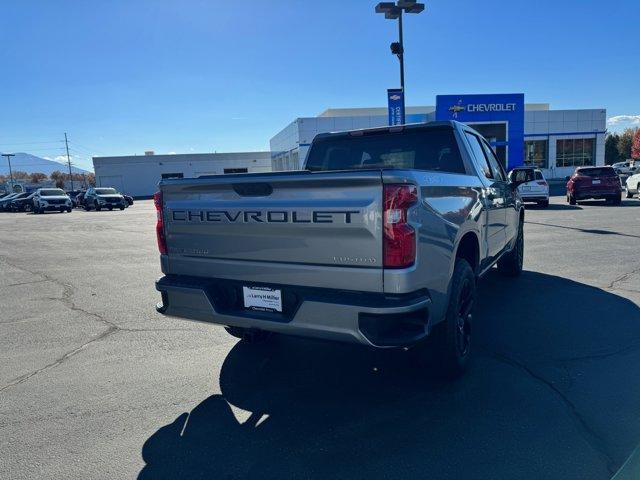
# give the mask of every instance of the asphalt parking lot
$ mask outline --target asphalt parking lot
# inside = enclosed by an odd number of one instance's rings
[[[443,383],[431,375],[417,376],[401,352],[376,352],[357,347],[281,337],[267,346],[251,347],[227,335],[222,328],[162,317],[153,310],[158,298],[153,283],[160,274],[154,233],[155,213],[151,201],[141,201],[125,211],[0,215],[0,478],[326,478],[607,479],[621,466],[640,440],[640,199],[625,200],[619,208],[592,201],[572,208],[556,196],[548,210],[527,209],[525,271],[517,280],[506,280],[491,272],[481,283],[475,321],[475,359],[467,376],[453,383]]]

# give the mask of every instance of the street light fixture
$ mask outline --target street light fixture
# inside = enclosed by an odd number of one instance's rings
[[[405,91],[404,82],[404,56],[403,33],[403,24],[402,22],[403,12],[413,14],[419,14],[425,9],[425,5],[414,0],[399,0],[396,2],[381,2],[376,5],[375,10],[376,13],[384,13],[386,19],[398,20],[399,34],[399,41],[391,43],[390,47],[392,53],[398,57],[400,64],[400,82],[403,95]],[[404,110],[401,119],[404,124]]]

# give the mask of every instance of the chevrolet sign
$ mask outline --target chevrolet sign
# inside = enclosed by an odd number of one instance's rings
[[[466,107],[466,111],[471,112],[514,112],[516,109],[516,103],[506,103],[502,104],[500,103],[490,103],[488,104],[468,104]]]

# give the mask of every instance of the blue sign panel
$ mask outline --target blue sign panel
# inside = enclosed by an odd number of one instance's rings
[[[404,94],[402,89],[387,89],[388,103],[388,121],[389,125],[400,125],[405,123],[405,113]]]
[[[505,164],[508,169],[524,164],[524,94],[472,94],[470,95],[437,95],[436,100],[436,120],[456,120],[468,124],[482,133],[495,148],[506,147]]]

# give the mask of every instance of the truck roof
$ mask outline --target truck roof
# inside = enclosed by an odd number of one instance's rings
[[[461,123],[453,120],[448,120],[446,121],[437,121],[399,125],[348,130],[335,132],[321,133],[317,134],[314,138],[324,138],[337,136],[356,135],[362,135],[370,133],[395,132],[406,130],[417,130],[438,127],[448,127],[465,126]]]

